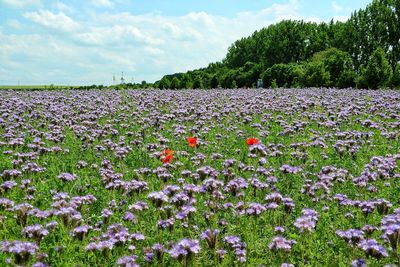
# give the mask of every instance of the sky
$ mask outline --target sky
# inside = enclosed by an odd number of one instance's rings
[[[28,85],[51,84],[70,85],[113,84],[113,75],[118,81],[123,73],[126,82],[157,81],[164,75],[205,67],[210,63],[222,60],[231,44],[236,40],[251,35],[254,31],[285,19],[300,19],[316,22],[335,20],[345,21],[353,11],[365,7],[372,0],[273,0],[192,0],[62,0],[0,0],[0,85]]]

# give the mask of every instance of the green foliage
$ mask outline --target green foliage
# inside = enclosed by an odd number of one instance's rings
[[[211,63],[205,68],[166,76],[167,80],[158,82],[159,88],[170,88],[173,76],[180,80],[180,86],[172,86],[179,88],[215,87],[232,88],[234,80],[238,87],[253,87],[259,78],[263,79],[264,86],[269,87],[274,79],[279,87],[324,86],[331,86],[341,88],[354,87],[357,83],[357,87],[375,88],[381,86],[400,86],[396,74],[390,82],[388,65],[395,74],[396,65],[400,60],[400,20],[400,0],[373,0],[366,8],[352,13],[350,18],[345,22],[316,23],[291,20],[285,20],[256,31],[252,35],[238,40],[230,46],[225,57],[221,62]],[[387,60],[382,78],[384,82],[377,76],[379,72],[370,61],[371,56],[380,46],[383,50],[381,56],[385,56]],[[371,73],[372,77],[367,77]]]
[[[237,88],[238,87],[236,82],[234,79],[232,82],[232,86],[231,87],[233,88]]]
[[[175,76],[172,80],[170,86],[171,89],[180,89],[181,83],[179,79]]]
[[[331,48],[314,54],[311,60],[312,61],[318,64],[322,63],[326,71],[329,72],[330,80],[329,84],[335,87],[343,88],[350,87],[354,86],[354,68],[352,60],[349,54],[336,48]]]
[[[361,76],[359,80],[359,87],[363,87],[366,86],[371,89],[375,89],[388,86],[392,77],[392,70],[386,57],[385,53],[382,48],[378,47],[372,54],[369,59],[367,66],[364,68],[362,70]]]
[[[213,75],[210,81],[210,88],[217,88],[219,85],[217,77],[217,75]]]
[[[169,89],[171,85],[171,83],[168,77],[166,76],[164,76],[160,81],[158,85],[158,88],[161,89]]]
[[[400,86],[400,63],[397,63],[395,67],[395,69],[393,73],[391,83],[391,87],[395,88],[399,88]]]
[[[278,88],[278,84],[276,80],[277,79],[273,79],[271,83],[271,88],[276,89]]]
[[[291,63],[289,64],[276,64],[266,70],[262,75],[264,87],[273,87],[271,83],[275,80],[277,87],[292,87],[303,86],[303,81],[305,73],[302,65]]]
[[[204,88],[202,79],[200,77],[196,77],[196,78],[193,83],[193,88],[195,89],[199,89]]]
[[[331,78],[329,71],[326,68],[323,62],[319,61],[311,61],[305,65],[305,81],[304,85],[308,87],[327,87],[331,86],[331,82],[330,78]]]

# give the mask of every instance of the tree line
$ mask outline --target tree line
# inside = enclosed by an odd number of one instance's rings
[[[388,87],[400,87],[400,0],[375,0],[365,8],[352,13],[350,18],[346,22],[332,21],[328,23],[318,23],[290,20],[285,20],[256,31],[250,36],[236,41],[230,46],[224,59],[220,62],[211,63],[207,67],[182,73],[166,75],[152,85],[159,89],[255,87],[260,78],[264,87],[334,87],[343,88],[352,87],[373,89]]]

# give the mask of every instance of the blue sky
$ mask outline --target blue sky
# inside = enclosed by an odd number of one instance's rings
[[[363,8],[372,1],[362,0],[309,1],[301,0],[281,0],[277,1],[259,0],[205,0],[201,1],[181,0],[144,0],[140,1],[116,0],[73,0],[69,1],[27,0],[0,0],[0,84],[6,85],[21,84],[112,84],[114,74],[118,79],[123,71],[125,80],[139,82],[143,80],[152,81],[158,80],[164,75],[207,66],[208,63],[222,60],[230,44],[241,37],[247,36],[256,30],[284,19],[301,19],[318,22],[332,20],[346,20],[354,10]]]

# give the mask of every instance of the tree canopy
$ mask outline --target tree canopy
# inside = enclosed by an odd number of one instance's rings
[[[322,86],[343,88],[357,86],[361,88],[398,87],[400,83],[400,0],[374,0],[366,8],[353,12],[350,18],[345,22],[334,21],[319,23],[290,20],[285,20],[256,31],[250,36],[239,39],[230,46],[224,59],[220,62],[211,63],[207,67],[182,73],[167,75],[155,83],[156,87],[163,89],[198,88],[211,88],[253,87],[257,85],[257,80],[262,79],[264,87],[268,87],[273,84],[282,87],[307,87]]]

